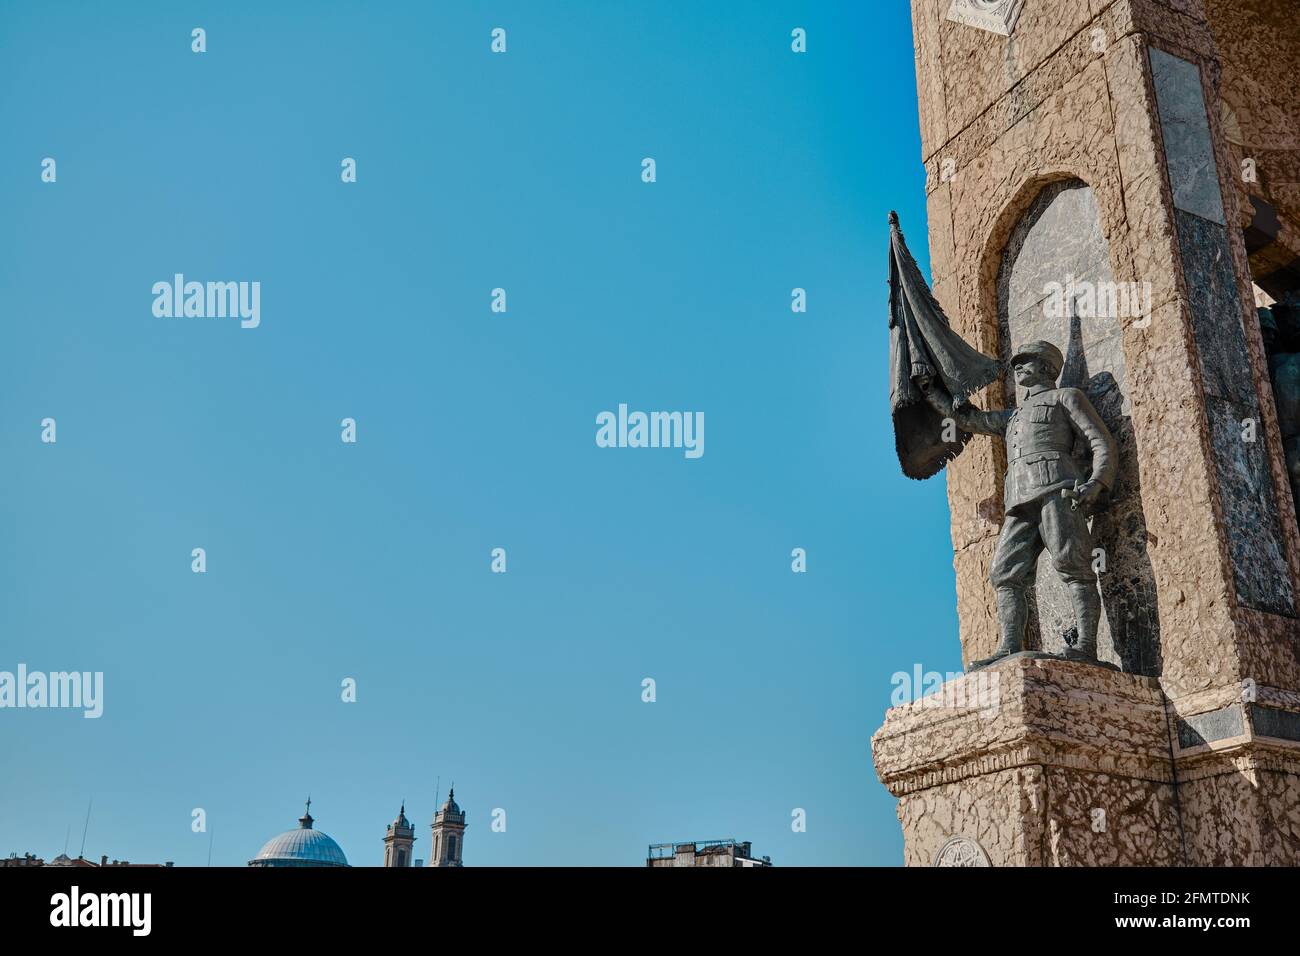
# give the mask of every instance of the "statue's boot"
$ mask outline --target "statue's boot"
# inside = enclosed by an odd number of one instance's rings
[[[989,665],[1011,654],[1017,653],[1023,650],[1024,636],[1027,619],[1027,601],[1023,591],[1010,588],[997,588],[996,593],[999,619],[1002,635],[999,645],[992,656],[971,662],[971,670],[975,670]]]
[[[1101,610],[1100,598],[1095,583],[1078,581],[1069,583],[1068,588],[1074,613],[1078,638],[1076,644],[1067,648],[1064,655],[1065,659],[1093,663],[1097,663],[1097,633]]]

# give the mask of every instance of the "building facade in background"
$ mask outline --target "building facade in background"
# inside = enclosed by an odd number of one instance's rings
[[[414,827],[404,815],[404,801],[396,819],[389,824],[384,839],[384,867],[402,867],[419,866],[419,861],[413,860],[413,845],[416,839]]]
[[[432,842],[428,867],[462,867],[464,832],[466,828],[466,815],[454,801],[454,785],[441,808],[436,812],[432,826]]]

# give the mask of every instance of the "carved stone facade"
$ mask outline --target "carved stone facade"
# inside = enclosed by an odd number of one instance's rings
[[[1006,36],[1012,33],[1025,0],[952,0],[948,15],[949,20],[963,23]]]
[[[934,865],[938,867],[991,867],[988,855],[978,843],[968,838],[959,836],[950,838],[936,855]]]
[[[1024,339],[1046,337],[1067,354],[1067,371],[1090,394],[1121,446],[1116,505],[1093,525],[1104,554],[1102,656],[1124,672],[1025,658],[995,665],[1004,683],[998,716],[992,721],[943,708],[894,708],[872,741],[877,772],[898,798],[908,865],[930,865],[950,838],[974,839],[995,865],[1300,863],[1300,539],[1255,304],[1259,289],[1278,300],[1300,292],[1300,27],[1288,4],[1257,0],[1024,0],[1007,36],[953,16],[952,0],[912,0],[933,288],[958,333],[985,353],[1003,357]],[[990,655],[999,638],[989,566],[1000,523],[1005,454],[997,442],[975,441],[947,469],[963,659]],[[1064,312],[1047,303],[1050,282],[1066,287],[1135,290],[1141,308],[1095,313],[1067,294]],[[1059,650],[1061,617],[1050,566],[1040,569],[1034,647]],[[984,408],[1005,407],[1015,397],[1002,382],[976,398]]]

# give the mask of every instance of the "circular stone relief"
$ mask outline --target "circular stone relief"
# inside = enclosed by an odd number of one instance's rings
[[[962,836],[955,836],[946,841],[935,857],[933,866],[940,867],[990,867],[991,863],[985,851],[976,841]]]

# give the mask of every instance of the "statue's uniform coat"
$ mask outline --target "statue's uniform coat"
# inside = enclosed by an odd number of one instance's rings
[[[990,574],[994,588],[1024,589],[1032,582],[1038,556],[1045,545],[1065,582],[1093,583],[1090,540],[1085,514],[1071,507],[1071,502],[1060,495],[1061,489],[1072,489],[1090,479],[1110,490],[1116,474],[1116,449],[1112,438],[1088,398],[1076,388],[1048,388],[1029,396],[1017,409],[1006,411],[959,410],[958,422],[970,431],[1006,438],[1008,465],[1003,499],[1006,515]],[[1091,448],[1092,468],[1086,480],[1072,452],[1080,438]]]

